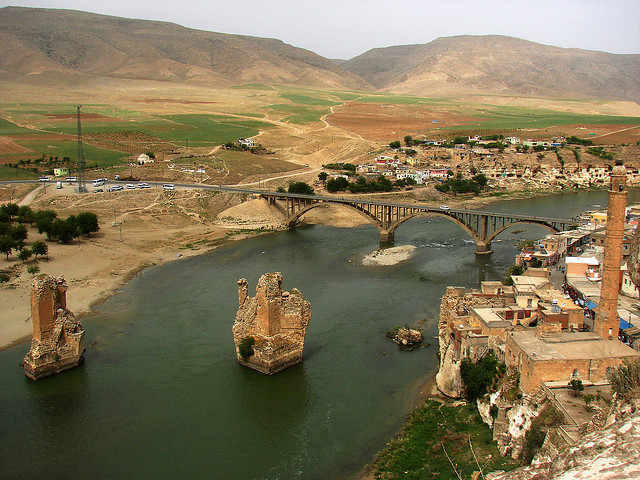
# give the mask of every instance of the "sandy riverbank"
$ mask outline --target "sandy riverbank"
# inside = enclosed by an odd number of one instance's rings
[[[410,258],[413,253],[416,249],[416,247],[412,245],[406,245],[402,246],[392,247],[376,250],[365,256],[362,260],[362,264],[366,266],[388,266],[395,265]]]
[[[98,213],[101,227],[99,232],[88,238],[83,236],[67,246],[48,242],[49,254],[37,262],[40,272],[65,277],[69,285],[67,296],[68,307],[80,318],[90,314],[93,306],[100,304],[144,268],[204,253],[226,243],[281,228],[281,219],[262,201],[246,201],[233,195],[203,194],[196,192],[136,192],[130,195],[111,196],[93,195],[55,195],[50,191],[37,193],[31,203],[32,210],[53,208],[61,218],[87,210]],[[33,276],[26,271],[27,267],[36,264],[33,260],[24,264],[13,255],[0,259],[0,268],[15,272],[10,281],[0,286],[0,349],[28,340],[32,332],[30,305],[30,286]],[[29,228],[28,247],[33,241],[46,239],[34,228]]]

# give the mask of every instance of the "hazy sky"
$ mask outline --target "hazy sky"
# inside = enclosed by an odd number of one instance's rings
[[[211,31],[276,38],[295,46],[305,48],[328,58],[352,58],[372,48],[397,45],[427,43],[441,36],[499,34],[517,37],[549,45],[606,51],[612,53],[640,53],[640,0],[364,0],[54,0],[8,1],[0,0],[0,5],[75,9],[123,17],[169,21],[188,27]]]

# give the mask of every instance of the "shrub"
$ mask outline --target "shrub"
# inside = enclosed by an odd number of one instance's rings
[[[0,272],[0,283],[5,283],[9,281],[11,276],[4,272]]]
[[[35,264],[27,267],[27,272],[30,274],[34,275],[40,271],[39,265]]]
[[[610,373],[608,377],[612,387],[612,391],[625,400],[629,400],[640,397],[640,359],[636,359],[634,362],[626,361],[621,365]]]
[[[253,345],[255,344],[255,340],[252,336],[247,336],[241,340],[241,341],[238,345],[238,351],[240,355],[245,361],[254,354]]]

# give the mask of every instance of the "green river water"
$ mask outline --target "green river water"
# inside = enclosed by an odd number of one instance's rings
[[[472,240],[459,227],[444,219],[423,217],[405,222],[396,233],[396,245],[410,244],[418,247],[411,259],[392,267],[363,267],[360,258],[378,247],[378,232],[372,225],[346,229],[316,226],[272,234],[235,243],[197,257],[179,260],[145,270],[82,321],[86,331],[86,362],[80,367],[36,383],[25,378],[20,363],[29,346],[25,343],[0,352],[0,479],[99,479],[339,479],[355,474],[398,430],[412,408],[420,385],[434,375],[437,364],[437,321],[440,298],[448,284],[477,288],[481,279],[500,279],[516,253],[514,245],[519,239],[541,237],[548,232],[538,227],[516,226],[500,235],[491,256],[476,257]],[[311,303],[312,317],[308,331],[303,363],[270,377],[237,365],[231,331],[237,308],[237,279],[246,276],[252,296],[261,273],[282,271],[284,289],[298,288]],[[485,210],[563,217],[576,215],[596,204],[606,206],[606,192],[584,192],[542,198],[496,202]],[[392,326],[423,321],[421,327],[430,347],[403,353],[384,334]],[[73,311],[73,290],[68,291],[69,308]]]

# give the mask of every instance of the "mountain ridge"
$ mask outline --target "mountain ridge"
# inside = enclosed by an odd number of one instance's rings
[[[173,23],[148,20],[133,20],[71,10],[42,9],[19,7],[0,8],[0,71],[27,75],[52,71],[80,74],[177,81],[196,81],[232,84],[240,81],[253,82],[262,81],[325,87],[367,90],[371,88],[366,82],[313,52],[289,45],[279,40],[190,29]]]
[[[28,78],[35,75],[54,78],[79,76],[108,77],[136,80],[155,80],[223,87],[249,83],[292,85],[305,87],[385,92],[435,97],[476,94],[618,99],[640,103],[640,55],[611,53],[549,46],[517,38],[498,35],[440,37],[428,43],[375,48],[348,60],[330,60],[307,50],[286,44],[280,40],[191,29],[169,22],[130,19],[71,10],[18,7],[0,7],[0,74],[5,78]]]
[[[628,54],[612,54],[604,52],[548,46],[522,39],[498,35],[472,36],[468,34],[451,37],[442,37],[426,44],[405,45],[373,49],[340,65],[346,69],[363,78],[376,88],[395,93],[420,94],[432,94],[436,91],[456,91],[460,93],[483,93],[514,94],[540,96],[578,96],[616,98],[638,102],[640,98],[640,55]]]

